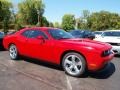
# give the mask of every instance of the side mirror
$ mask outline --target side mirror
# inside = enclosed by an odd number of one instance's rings
[[[44,37],[42,36],[37,36],[37,39],[44,40]]]
[[[36,38],[40,40],[40,43],[45,43],[45,40],[43,36],[39,36]]]

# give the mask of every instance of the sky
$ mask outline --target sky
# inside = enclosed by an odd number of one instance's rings
[[[80,17],[82,13],[83,10],[89,10],[92,14],[92,12],[96,12],[96,11],[98,12],[102,10],[113,12],[118,13],[120,14],[120,0],[43,0],[43,1],[45,5],[45,11],[44,15],[49,21],[54,22],[61,22],[62,18],[63,15],[66,14],[74,14],[76,18]],[[11,0],[16,8],[17,6],[17,4],[22,1],[24,0]]]

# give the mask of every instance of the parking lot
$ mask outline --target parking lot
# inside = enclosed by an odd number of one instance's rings
[[[17,61],[14,61],[10,59],[8,51],[0,51],[0,90],[120,90],[120,57],[115,57],[111,63],[107,65],[105,69],[101,71],[95,73],[89,72],[84,75],[84,76],[80,78],[76,78],[66,75],[62,69],[56,66],[52,66],[52,65],[34,60],[23,58]]]

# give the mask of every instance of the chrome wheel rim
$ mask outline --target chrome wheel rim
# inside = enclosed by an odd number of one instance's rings
[[[9,53],[10,51],[10,56],[13,60],[14,59],[17,57],[17,50],[15,45],[11,45],[13,46],[10,46]]]
[[[70,55],[65,58],[64,66],[67,72],[72,75],[76,75],[80,73],[82,69],[82,62],[80,58],[78,56],[74,55]]]

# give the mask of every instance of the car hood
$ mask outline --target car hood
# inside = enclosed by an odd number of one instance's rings
[[[109,42],[114,43],[120,43],[120,37],[101,37],[94,39],[98,41],[104,42],[111,43]]]
[[[112,45],[105,43],[93,40],[85,39],[66,39],[62,40],[62,42],[67,43],[69,43],[73,45],[75,45],[79,46],[77,45],[89,47],[97,49],[103,49],[104,50],[109,48],[110,50],[111,46]]]

